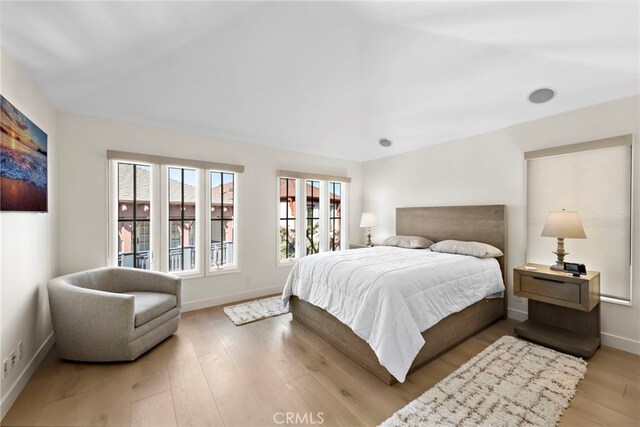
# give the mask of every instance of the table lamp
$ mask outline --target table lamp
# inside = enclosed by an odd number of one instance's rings
[[[374,227],[378,225],[378,222],[373,212],[363,212],[361,219],[360,227],[367,227],[367,239],[366,246],[373,246],[371,239],[371,227]]]
[[[568,211],[563,210],[559,211],[550,212],[548,216],[543,230],[541,235],[545,237],[557,237],[557,250],[554,252],[557,256],[556,264],[550,267],[553,270],[564,271],[564,257],[569,254],[564,250],[564,238],[578,238],[585,239],[586,235],[581,222],[578,212]]]

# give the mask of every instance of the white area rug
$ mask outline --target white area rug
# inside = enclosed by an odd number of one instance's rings
[[[555,426],[575,393],[578,382],[585,376],[587,363],[581,359],[509,336],[503,336],[454,372],[385,421],[383,426]]]
[[[288,308],[284,307],[281,296],[276,296],[225,307],[223,309],[225,313],[235,325],[241,325],[253,322],[259,320],[284,314],[289,312]]]

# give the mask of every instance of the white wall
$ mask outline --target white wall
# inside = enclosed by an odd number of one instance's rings
[[[631,97],[513,126],[507,128],[377,160],[365,162],[363,172],[363,210],[376,212],[381,224],[373,230],[374,242],[395,233],[395,207],[479,204],[508,204],[508,231],[509,235],[508,262],[508,286],[511,293],[512,269],[526,261],[526,168],[523,153],[531,150],[587,141],[626,134],[634,134],[634,247],[633,298],[631,307],[602,302],[601,317],[604,344],[640,353],[640,240],[638,236],[640,227],[640,152],[638,144],[640,136],[640,97]],[[526,299],[509,296],[509,315],[521,319],[526,318]],[[549,255],[552,262],[555,242],[549,241]]]
[[[56,275],[57,259],[56,225],[57,215],[57,174],[56,163],[58,152],[57,112],[11,57],[4,50],[0,50],[0,93],[48,135],[48,213],[0,212],[0,305],[1,309],[0,346],[0,360],[4,360],[13,350],[17,351],[19,341],[24,341],[24,357],[1,383],[2,416],[14,400],[31,373],[30,367],[36,367],[38,363],[29,364],[40,348],[51,344],[50,336],[52,332],[46,286],[48,280]]]
[[[59,198],[59,266],[62,274],[105,265],[107,254],[107,171],[106,150],[110,149],[176,157],[246,165],[238,191],[240,206],[239,225],[240,229],[241,273],[185,280],[183,286],[183,298],[187,309],[202,307],[281,290],[291,267],[276,267],[276,170],[283,169],[353,177],[349,190],[352,236],[358,233],[361,197],[361,163],[293,152],[256,145],[213,140],[120,122],[60,113],[59,172],[60,191]],[[247,277],[251,278],[251,284],[247,284]]]

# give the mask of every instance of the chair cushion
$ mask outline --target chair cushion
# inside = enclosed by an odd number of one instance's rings
[[[123,294],[134,295],[135,299],[134,303],[135,317],[135,327],[138,327],[176,307],[176,296],[171,294],[151,292],[126,292]]]

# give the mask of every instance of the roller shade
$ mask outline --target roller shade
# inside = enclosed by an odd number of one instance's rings
[[[526,154],[527,162],[527,261],[550,265],[554,263],[556,239],[540,236],[549,212],[563,209],[579,212],[587,239],[565,239],[565,249],[569,254],[565,261],[585,264],[588,269],[601,272],[601,296],[629,302],[631,295],[631,212],[632,168],[632,136],[619,137],[551,149],[534,152]]]

